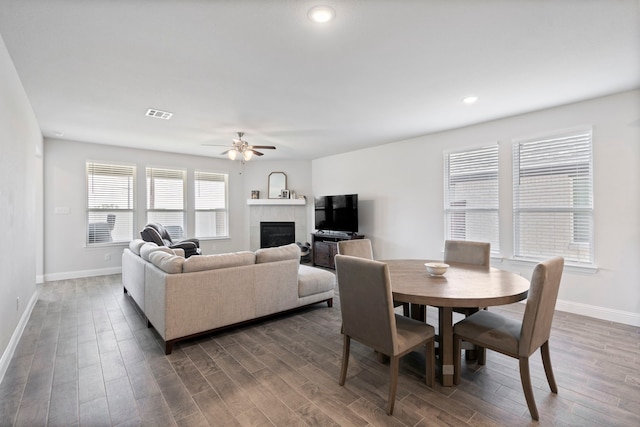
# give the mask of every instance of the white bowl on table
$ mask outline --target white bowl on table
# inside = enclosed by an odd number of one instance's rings
[[[433,276],[440,276],[444,275],[447,270],[449,266],[449,265],[445,263],[435,262],[434,262],[425,263],[425,265],[428,273]]]

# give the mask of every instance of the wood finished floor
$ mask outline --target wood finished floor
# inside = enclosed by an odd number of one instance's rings
[[[164,356],[157,333],[148,329],[130,297],[122,293],[120,274],[100,277],[52,282],[42,285],[39,298],[0,388],[0,425],[5,426],[208,426],[314,426],[442,426],[487,425],[522,426],[527,425],[640,426],[640,328],[559,312],[555,315],[551,343],[551,356],[559,389],[557,396],[549,392],[538,352],[532,356],[532,379],[541,420],[534,423],[529,416],[520,383],[517,360],[488,351],[487,366],[465,365],[460,386],[428,388],[424,383],[424,356],[413,352],[402,360],[394,416],[385,415],[388,380],[388,365],[379,364],[373,352],[354,341],[346,386],[337,384],[342,348],[340,309],[337,297],[333,309],[321,304],[296,313],[178,344],[170,356]],[[522,304],[490,309],[514,317],[521,316]],[[436,309],[428,309],[429,323],[436,324]]]

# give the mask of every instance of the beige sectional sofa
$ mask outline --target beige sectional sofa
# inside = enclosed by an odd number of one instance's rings
[[[332,308],[336,276],[331,272],[300,264],[300,250],[296,244],[234,253],[211,255],[196,255],[185,259],[179,251],[135,239],[122,253],[122,280],[125,292],[131,296],[147,318],[148,324],[154,327],[165,342],[165,353],[170,355],[174,342],[229,326],[245,322],[319,302],[325,302]]]

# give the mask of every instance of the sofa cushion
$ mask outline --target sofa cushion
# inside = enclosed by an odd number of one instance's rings
[[[130,241],[129,245],[129,249],[135,254],[139,256],[141,247],[146,243],[144,240],[140,239],[135,239]]]
[[[255,264],[255,254],[250,251],[240,251],[242,252],[208,255],[195,255],[191,256],[185,260],[182,268],[184,273],[209,270]]]
[[[171,274],[175,274],[182,273],[184,258],[161,250],[157,250],[152,252],[149,256],[152,264],[166,272]]]
[[[316,294],[334,289],[336,281],[334,273],[324,270],[304,265],[300,265],[298,275],[298,295],[300,298]]]
[[[269,248],[265,248],[259,249],[255,252],[256,258],[256,264],[263,263],[295,259],[299,260],[300,256],[300,248],[294,243],[291,244],[277,247]]]
[[[170,248],[158,246],[154,243],[150,242],[146,242],[140,249],[140,255],[145,261],[150,261],[150,256],[152,253],[157,251],[164,252],[171,255],[175,255],[174,251]]]

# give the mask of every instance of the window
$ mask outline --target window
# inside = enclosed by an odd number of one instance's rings
[[[592,167],[592,130],[582,130],[553,135],[548,137],[517,141],[513,145],[513,179],[514,257],[537,260],[557,255],[562,256],[570,263],[579,264],[593,264],[593,190]]]
[[[444,196],[445,206],[445,227],[446,239],[490,242],[492,254],[500,254],[499,237],[499,209],[498,144],[466,151],[446,153],[445,158],[444,178],[445,186]]]
[[[183,170],[176,170],[153,168],[146,168],[147,190],[147,222],[157,222],[165,226],[172,239],[181,239],[185,237],[184,232],[186,228],[185,217],[185,192],[186,172]]]
[[[213,237],[224,237],[228,236],[227,185],[229,175],[217,173],[195,171],[195,236],[200,238]]]
[[[118,165],[86,162],[87,190],[87,232],[86,241],[88,245],[116,242],[129,242],[133,235],[133,216],[135,195],[135,166]]]

